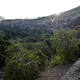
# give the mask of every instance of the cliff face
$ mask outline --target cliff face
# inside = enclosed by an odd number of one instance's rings
[[[16,36],[16,34],[17,35],[21,36],[21,35],[25,37],[26,36],[27,37],[28,35],[28,37],[33,34],[34,34],[34,33],[39,35],[45,33],[45,35],[50,35],[57,30],[62,29],[76,29],[74,28],[80,25],[80,7],[77,7],[77,8],[67,11],[58,15],[55,14],[50,16],[43,17],[36,19],[22,19],[8,20],[1,20],[0,23],[0,30],[2,30],[10,34],[10,36],[13,36],[13,34],[15,38],[15,36],[18,38],[18,36]],[[36,32],[38,33],[35,33]],[[41,34],[38,34],[39,33]]]
[[[11,29],[15,28],[20,29],[27,29],[25,28],[33,29],[37,28],[41,29],[45,29],[46,31],[46,29],[50,31],[51,30],[55,31],[56,30],[62,28],[70,28],[71,29],[78,25],[80,25],[80,7],[77,7],[77,8],[70,10],[60,14],[61,15],[53,15],[49,16],[36,19],[32,19],[28,20],[29,19],[23,19],[9,20],[4,20],[0,22],[0,29],[5,29],[3,30],[7,29],[6,30],[10,28]]]

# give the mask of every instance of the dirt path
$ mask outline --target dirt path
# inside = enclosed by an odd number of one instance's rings
[[[64,74],[65,74],[67,70],[71,67],[71,64],[69,64],[67,65],[57,66],[53,68],[46,70],[40,73],[40,78],[36,80],[59,80],[63,75]]]

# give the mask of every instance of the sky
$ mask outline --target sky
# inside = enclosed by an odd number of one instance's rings
[[[80,6],[80,0],[0,0],[0,16],[1,16],[7,19],[18,19],[23,18],[21,19],[30,18],[34,18],[46,16],[51,15],[57,13],[55,14],[60,14],[58,13],[63,12],[76,7],[79,6]]]

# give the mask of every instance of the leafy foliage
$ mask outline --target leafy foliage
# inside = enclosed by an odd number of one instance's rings
[[[78,46],[77,35],[75,30],[59,30],[59,31],[55,33],[53,37],[51,39],[52,42],[52,46],[55,51],[54,62],[56,64],[60,64],[69,63],[74,61],[78,59],[80,54],[79,53],[80,50]]]
[[[27,37],[22,34],[23,35],[19,34],[20,35],[24,37],[21,37],[16,38],[12,39],[8,39],[10,38],[10,35],[9,36],[5,34],[5,33],[1,31],[0,34],[1,35],[0,42],[0,49],[3,49],[1,50],[0,51],[1,53],[0,57],[4,59],[3,60],[6,60],[4,61],[2,61],[2,63],[0,62],[1,65],[4,62],[4,79],[7,80],[36,80],[34,79],[38,77],[39,72],[45,68],[49,68],[55,65],[60,65],[74,62],[75,61],[80,57],[80,49],[78,45],[78,41],[77,34],[75,30],[60,30],[54,33],[52,36],[50,35],[45,34],[45,33],[43,30],[41,34],[40,32],[35,30],[33,35],[31,35]],[[24,33],[26,34],[27,33],[23,31],[23,33]],[[9,34],[11,33],[7,33]]]
[[[10,46],[10,42],[8,40],[8,36],[2,31],[0,31],[0,66],[3,66],[4,64],[4,62],[6,54],[5,50],[8,46],[9,44]]]
[[[35,55],[34,53],[23,48],[20,44],[15,44],[17,45],[11,46],[10,50],[9,47],[7,51],[8,53],[8,57],[6,59],[6,65],[4,69],[4,76],[5,80],[34,80],[38,75],[40,69],[39,64],[40,66],[40,60],[39,56]]]

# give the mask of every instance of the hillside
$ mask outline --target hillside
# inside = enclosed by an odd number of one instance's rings
[[[6,80],[35,80],[41,75],[41,80],[44,78],[47,80],[51,80],[51,78],[57,80],[59,80],[60,79],[62,75],[64,75],[71,65],[66,65],[68,64],[72,64],[80,58],[80,45],[79,41],[80,36],[80,32],[77,31],[80,31],[80,7],[78,7],[73,9],[62,13],[57,15],[57,14],[52,15],[35,19],[18,19],[12,20],[8,19],[8,20],[5,19],[0,21],[0,70],[0,78]],[[45,71],[43,70],[48,69]],[[46,78],[50,77],[49,78],[49,79]],[[78,30],[73,30],[76,29]],[[79,62],[80,64],[80,61]],[[72,68],[71,69],[72,71]],[[41,74],[40,73],[41,71]]]
[[[9,20],[4,20],[0,22],[0,29],[2,25],[3,26],[6,28],[6,26],[10,28],[16,28],[17,27],[19,29],[25,29],[29,27],[30,29],[39,28],[44,28],[42,29],[47,28],[49,30],[63,28],[61,27],[65,28],[66,27],[64,26],[69,27],[68,25],[70,25],[72,29],[73,26],[80,24],[76,22],[79,22],[80,18],[79,20],[80,16],[80,7],[76,7],[78,8],[75,8],[71,10],[64,12],[58,15],[56,14],[50,16],[42,17],[35,19],[23,19]]]
[[[42,17],[35,19],[22,19],[8,20],[2,20],[0,23],[0,29],[6,32],[10,33],[10,37],[14,35],[14,38],[28,37],[32,35],[34,33],[33,37],[34,35],[38,36],[36,35],[42,35],[40,36],[44,35],[48,36],[52,34],[53,32],[62,28],[63,29],[67,28],[72,29],[79,25],[80,25],[80,7],[77,7],[77,8],[67,11],[58,15],[56,14],[50,16]],[[40,38],[41,37],[37,38],[40,39]]]

